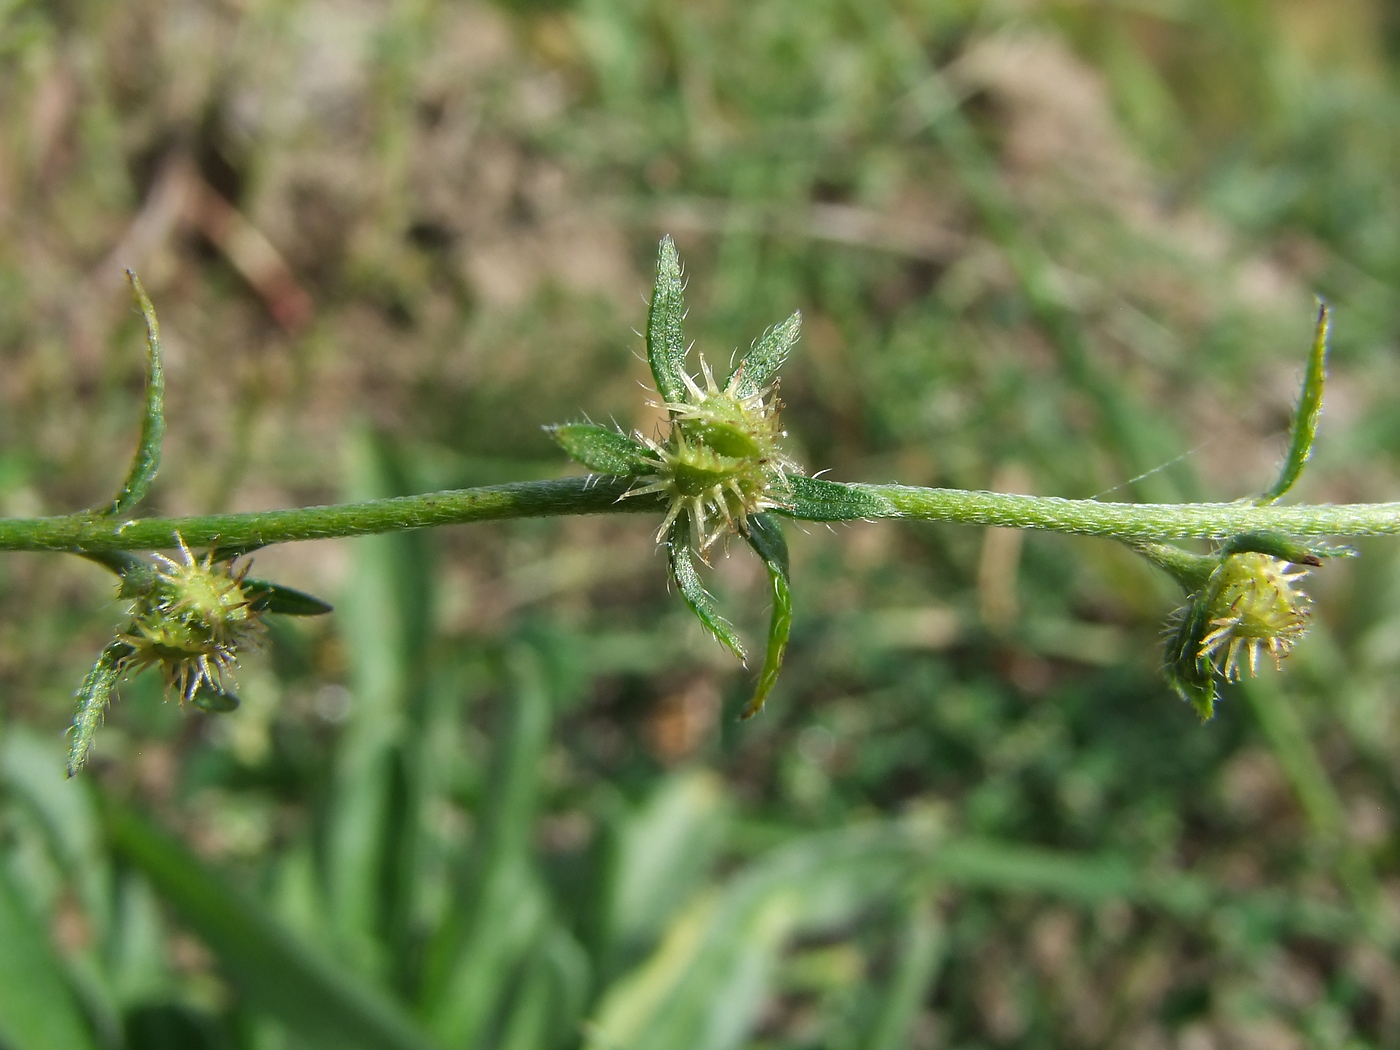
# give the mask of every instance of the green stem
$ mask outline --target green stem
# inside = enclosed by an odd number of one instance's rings
[[[1246,532],[1274,532],[1294,536],[1372,536],[1400,534],[1400,502],[1334,505],[1256,506],[1249,503],[1146,504],[1114,503],[974,491],[886,486],[855,485],[850,488],[890,503],[893,513],[875,516],[1047,530],[1128,540],[1158,540],[1192,538],[1223,538]]]
[[[591,476],[507,484],[340,505],[194,517],[117,520],[88,513],[35,519],[0,519],[0,550],[37,550],[83,552],[174,548],[177,534],[189,547],[217,546],[225,550],[250,550],[273,543],[363,535],[483,521],[579,514],[657,511],[664,505],[650,496],[619,501],[632,479]],[[1364,536],[1400,534],[1400,503],[1298,506],[1258,506],[1243,502],[1223,504],[1129,504],[962,490],[879,485],[829,486],[850,495],[849,511],[834,503],[827,512],[789,514],[809,521],[860,518],[904,519],[1046,530],[1135,541],[1226,537],[1252,531],[1271,531],[1293,536]]]

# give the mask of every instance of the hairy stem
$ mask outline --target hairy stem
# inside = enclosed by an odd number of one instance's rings
[[[352,536],[483,521],[578,514],[658,511],[662,504],[650,496],[618,501],[631,484],[630,479],[592,476],[517,483],[339,505],[209,516],[121,520],[90,514],[28,519],[0,519],[0,549],[80,552],[161,549],[175,546],[177,534],[188,546],[216,546],[228,550],[250,550],[273,543]],[[794,513],[787,516],[811,520],[859,518],[903,519],[1037,529],[1137,541],[1189,538],[1221,538],[1252,531],[1271,531],[1297,536],[1359,536],[1400,534],[1400,503],[1298,506],[1258,506],[1243,502],[1223,504],[1126,504],[962,490],[879,485],[848,485],[854,510],[848,513],[834,505],[825,513]]]

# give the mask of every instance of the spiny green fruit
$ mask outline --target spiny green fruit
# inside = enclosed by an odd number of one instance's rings
[[[152,666],[160,666],[168,692],[182,702],[194,702],[200,693],[226,693],[240,650],[260,640],[263,629],[261,610],[244,588],[247,567],[235,573],[231,562],[216,562],[212,552],[197,560],[180,540],[181,561],[157,555],[153,571],[136,583],[131,624],[118,636],[132,651],[121,661],[121,672],[135,673]]]
[[[1249,674],[1256,674],[1260,651],[1267,651],[1277,665],[1306,633],[1311,599],[1294,584],[1307,573],[1307,569],[1290,569],[1291,565],[1318,563],[1316,554],[1301,548],[1292,552],[1294,562],[1256,550],[1229,553],[1233,540],[1185,607],[1177,612],[1168,628],[1165,671],[1169,683],[1205,720],[1212,717],[1217,696],[1216,675],[1238,681],[1247,663]],[[1258,536],[1242,536],[1235,540],[1261,546]]]
[[[1210,600],[1207,610],[1208,625],[1213,628],[1201,641],[1200,656],[1211,659],[1225,678],[1238,680],[1241,675],[1241,654],[1247,654],[1250,675],[1256,674],[1260,649],[1267,649],[1277,665],[1305,633],[1311,600],[1293,584],[1307,574],[1305,568],[1288,572],[1289,563],[1263,553],[1249,552],[1226,557],[1212,582]]]
[[[708,364],[701,358],[703,389],[689,374],[681,374],[689,398],[662,403],[670,414],[669,433],[663,442],[639,436],[655,457],[651,470],[627,496],[656,493],[668,500],[668,509],[655,538],[663,543],[682,513],[688,518],[692,547],[701,555],[725,534],[748,532],[748,517],[762,511],[787,507],[787,473],[800,471],[779,445],[786,433],[779,422],[780,403],[774,395],[776,383],[745,393],[742,364],[721,390]]]

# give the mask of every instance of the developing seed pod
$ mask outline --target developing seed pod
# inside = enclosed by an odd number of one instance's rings
[[[1177,613],[1168,628],[1165,672],[1172,687],[1197,710],[1203,720],[1212,717],[1216,695],[1215,676],[1238,681],[1247,663],[1249,674],[1256,674],[1260,651],[1267,651],[1277,666],[1306,632],[1311,603],[1307,595],[1294,585],[1306,574],[1306,569],[1290,570],[1290,562],[1256,551],[1226,554],[1188,605]]]
[[[1247,654],[1250,674],[1255,675],[1261,649],[1267,649],[1277,666],[1306,631],[1311,600],[1293,584],[1306,575],[1306,569],[1288,572],[1289,563],[1262,553],[1250,552],[1227,557],[1213,576],[1209,590],[1208,625],[1213,629],[1201,640],[1200,655],[1211,660],[1219,671],[1228,679],[1238,680],[1241,675],[1241,654]]]
[[[131,624],[118,636],[132,651],[122,660],[121,671],[134,674],[150,666],[160,666],[168,692],[183,704],[206,695],[226,695],[239,651],[260,641],[263,630],[261,609],[244,588],[246,568],[234,573],[231,562],[216,562],[212,552],[197,560],[180,540],[180,561],[157,555],[153,570],[136,581]]]
[[[653,471],[639,478],[643,483],[626,495],[661,494],[670,504],[657,534],[657,542],[663,542],[682,513],[688,517],[693,549],[702,554],[724,535],[738,532],[747,534],[749,516],[767,510],[787,507],[787,473],[800,470],[781,448],[780,441],[785,435],[778,417],[781,407],[772,385],[746,393],[742,365],[721,390],[708,364],[702,359],[703,389],[690,375],[682,375],[689,399],[663,403],[671,415],[669,436],[663,443],[639,436],[655,457]]]

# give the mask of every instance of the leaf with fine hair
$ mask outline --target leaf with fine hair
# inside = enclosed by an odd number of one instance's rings
[[[1325,369],[1331,323],[1330,307],[1320,300],[1314,339],[1309,355],[1302,386],[1291,429],[1290,446],[1278,478],[1273,486],[1255,500],[1257,504],[1265,505],[1276,501],[1289,491],[1299,477],[1311,454],[1319,423],[1325,378]]]
[[[781,513],[797,519],[815,521],[842,521],[886,517],[895,512],[894,506],[886,497],[867,491],[860,487],[797,474],[787,474],[786,479],[786,506]]]
[[[551,436],[573,459],[596,472],[620,476],[629,476],[647,472],[654,466],[654,458],[647,448],[627,435],[612,429],[594,424],[581,423],[557,425],[547,428]]]
[[[165,425],[163,408],[164,378],[159,323],[152,303],[135,273],[127,269],[127,276],[135,303],[144,320],[147,338],[147,365],[148,371],[139,443],[122,488],[112,502],[99,511],[104,515],[122,515],[132,509],[144,496],[159,470]]]
[[[793,313],[788,319],[772,327],[758,339],[733,373],[735,397],[746,398],[758,394],[773,380],[800,335],[801,315],[799,311]]]
[[[648,359],[660,396],[664,402],[680,404],[686,400],[685,363],[687,351],[683,329],[685,310],[683,295],[684,287],[678,254],[672,238],[668,235],[663,237],[659,244],[656,279],[648,315],[646,335]]]
[[[778,520],[769,513],[751,516],[746,538],[763,561],[768,571],[773,595],[773,605],[763,664],[760,670],[754,694],[740,715],[743,720],[751,718],[761,710],[779,675],[789,639],[792,620],[792,606],[789,579],[789,556],[785,538]]]
[[[133,652],[131,645],[115,639],[105,647],[77,692],[77,707],[71,730],[71,739],[67,770],[69,778],[76,775],[86,764],[95,734],[101,723],[113,690],[122,672],[122,661]]]
[[[705,589],[694,564],[690,547],[686,544],[683,525],[678,521],[673,527],[667,545],[672,576],[685,603],[712,635],[725,646],[742,662],[747,661],[747,653],[732,626],[714,610],[711,597]]]

